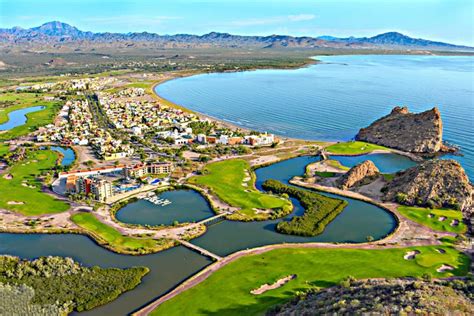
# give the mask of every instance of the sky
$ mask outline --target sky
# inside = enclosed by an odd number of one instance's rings
[[[372,36],[389,31],[397,31],[413,37],[447,42],[464,45],[474,46],[474,0],[468,0],[285,0],[112,0],[0,0],[0,28],[19,26],[26,28],[37,26],[49,21],[61,21],[75,26],[84,31],[103,32],[118,32],[122,33],[147,31],[162,34],[188,33],[201,35],[213,31],[244,35],[268,35],[275,34],[301,36],[312,36],[329,35],[341,37],[356,36]]]

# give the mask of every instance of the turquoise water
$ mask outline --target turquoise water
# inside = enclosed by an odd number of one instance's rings
[[[416,165],[416,163],[407,157],[393,154],[375,154],[356,156],[340,156],[334,155],[329,158],[337,160],[343,165],[348,167],[352,167],[363,161],[367,160],[371,160],[377,167],[382,173],[394,173],[398,171],[406,169]]]
[[[285,136],[308,139],[339,141],[352,139],[361,127],[365,127],[378,118],[389,113],[395,105],[406,105],[415,113],[439,106],[444,124],[444,140],[460,146],[465,157],[453,157],[460,161],[472,179],[474,174],[474,58],[461,56],[415,56],[365,55],[359,56],[332,56],[318,57],[323,63],[296,70],[263,70],[233,73],[205,74],[168,81],[156,87],[156,92],[165,98],[196,111],[252,129],[271,132]]]
[[[2,124],[0,124],[0,131],[10,130],[10,129],[23,125],[27,122],[27,117],[25,116],[29,113],[35,112],[44,109],[44,106],[33,106],[35,107],[31,107],[17,110],[8,113],[8,121]]]
[[[62,160],[61,161],[61,166],[68,166],[74,163],[75,159],[76,159],[74,150],[68,147],[52,146],[51,147],[52,150],[60,152],[63,156]]]
[[[167,199],[173,203],[165,206],[156,205],[146,200],[141,200],[128,204],[116,213],[116,218],[120,221],[135,224],[162,225],[170,225],[177,221],[180,223],[189,222],[195,222],[214,215],[207,202],[200,194],[192,190],[176,190],[164,192],[158,196],[162,199]]]

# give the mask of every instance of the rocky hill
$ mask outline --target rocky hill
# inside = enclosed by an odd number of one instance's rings
[[[371,160],[367,160],[360,163],[353,167],[346,173],[337,180],[338,184],[341,189],[347,189],[356,186],[369,183],[379,176],[380,173],[379,170]]]
[[[435,207],[446,207],[463,210],[467,214],[472,213],[474,191],[464,170],[458,162],[453,160],[429,160],[411,168],[398,172],[393,179],[384,188],[385,199],[396,201],[402,204]]]
[[[366,128],[362,128],[356,136],[356,140],[364,141],[384,146],[409,152],[420,153],[435,153],[443,150],[447,150],[442,143],[443,128],[441,116],[439,111],[436,107],[430,110],[420,113],[410,113],[407,107],[395,107],[390,114],[379,119]]]
[[[171,47],[175,48],[184,47],[188,48],[205,47],[228,47],[237,48],[250,47],[271,49],[276,48],[284,49],[289,48],[338,48],[361,49],[414,49],[447,51],[451,50],[458,51],[474,51],[474,48],[433,41],[412,38],[396,32],[390,32],[370,37],[357,38],[313,37],[297,37],[285,35],[253,36],[242,36],[225,33],[212,32],[201,36],[188,34],[162,35],[146,32],[120,33],[98,33],[82,31],[71,25],[57,21],[51,21],[37,27],[26,29],[19,27],[0,29],[0,43],[19,44],[30,45],[34,43],[53,44],[58,43],[62,44],[69,43],[101,43],[128,42],[134,43],[139,42],[154,43],[154,46],[166,48]]]
[[[472,299],[473,281],[461,280],[449,282],[445,281],[428,282],[420,281],[394,279],[391,280],[345,281],[343,285],[330,288],[310,294],[304,298],[295,300],[268,312],[267,315],[376,315],[472,315],[474,308]]]

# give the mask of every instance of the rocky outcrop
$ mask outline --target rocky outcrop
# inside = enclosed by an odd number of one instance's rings
[[[440,112],[436,107],[432,109],[418,114],[410,113],[407,107],[395,107],[390,114],[379,119],[366,128],[362,128],[356,136],[356,140],[365,141],[371,143],[409,152],[420,153],[435,153],[443,150],[442,135],[442,122]]]
[[[437,280],[429,282],[417,280],[389,279],[380,279],[376,280],[366,280],[362,281],[344,280],[341,285],[311,292],[307,295],[299,297],[283,305],[277,306],[267,311],[266,316],[325,315],[443,315],[471,315],[474,307],[471,297],[472,281],[468,280],[444,281]]]
[[[339,187],[342,189],[347,189],[356,186],[369,183],[379,176],[380,173],[378,169],[372,161],[366,160],[351,168],[349,171],[339,178],[337,182]]]
[[[473,201],[473,188],[464,170],[458,162],[453,160],[430,160],[413,167],[397,173],[393,179],[384,187],[385,199],[395,201],[407,205],[415,205],[431,207],[447,207],[462,210],[468,214],[472,213]]]

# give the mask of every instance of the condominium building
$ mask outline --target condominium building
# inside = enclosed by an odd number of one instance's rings
[[[124,169],[124,173],[126,177],[131,178],[141,178],[147,175],[152,174],[150,175],[164,174],[171,173],[172,169],[172,163],[154,163],[152,164],[140,164],[133,166],[129,166]]]
[[[112,184],[110,181],[103,179],[94,179],[91,184],[91,192],[96,200],[101,201],[106,201],[107,199],[108,198],[113,196],[113,193]]]

